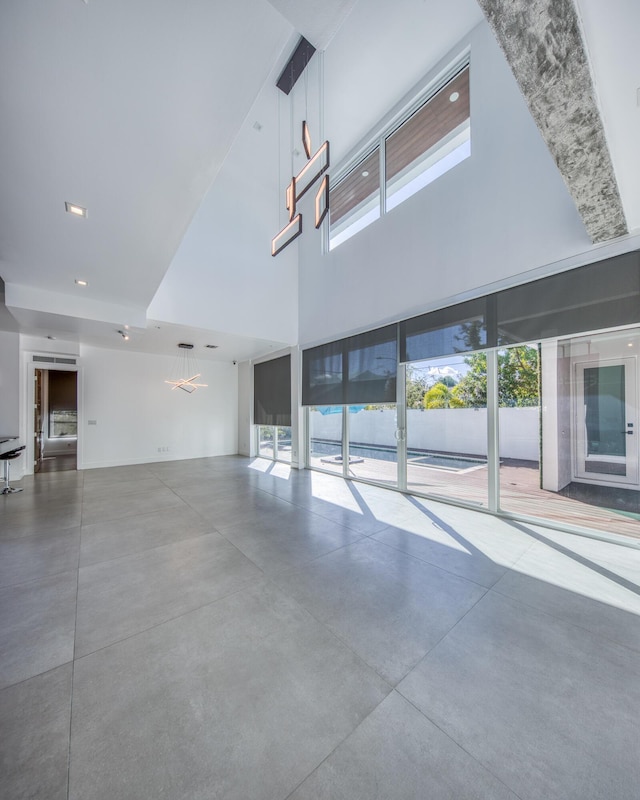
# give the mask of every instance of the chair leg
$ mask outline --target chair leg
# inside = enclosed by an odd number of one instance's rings
[[[4,459],[4,486],[0,494],[4,495],[6,494],[15,493],[23,491],[23,488],[14,488],[10,486],[10,463],[9,459]]]

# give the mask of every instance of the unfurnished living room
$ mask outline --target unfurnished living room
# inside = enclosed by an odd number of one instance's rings
[[[155,1],[31,0],[2,4],[0,20],[0,795],[11,800],[372,800],[635,800],[640,783],[640,134],[639,6],[629,0],[324,0]]]

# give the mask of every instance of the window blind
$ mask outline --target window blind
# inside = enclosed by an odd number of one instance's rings
[[[254,424],[260,425],[291,426],[291,359],[290,354],[282,357],[254,365]]]
[[[302,405],[335,405],[392,403],[396,402],[397,360],[397,325],[390,325],[303,351],[303,384]]]

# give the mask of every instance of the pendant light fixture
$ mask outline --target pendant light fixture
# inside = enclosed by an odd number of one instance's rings
[[[199,388],[205,388],[209,385],[196,382],[201,376],[196,360],[191,353],[195,345],[188,343],[178,343],[179,352],[174,363],[171,379],[165,380],[166,383],[171,385],[171,390],[180,389],[189,394],[193,393]]]

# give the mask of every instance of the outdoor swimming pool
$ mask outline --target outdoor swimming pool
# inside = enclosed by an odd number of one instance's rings
[[[407,450],[408,464],[454,471],[458,471],[486,465],[486,459],[413,450]],[[350,457],[379,460],[393,462],[397,462],[397,452],[395,448],[382,446],[373,446],[355,443],[349,445],[349,453]],[[341,456],[341,443],[337,441],[311,439],[311,456]]]

